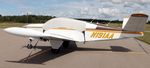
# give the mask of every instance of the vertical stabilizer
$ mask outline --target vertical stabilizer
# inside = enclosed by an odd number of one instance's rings
[[[144,30],[144,26],[148,19],[148,15],[144,14],[133,14],[128,18],[124,18],[122,28],[123,30],[128,31],[139,32],[143,32]]]

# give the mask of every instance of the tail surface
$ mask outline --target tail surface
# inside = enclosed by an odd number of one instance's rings
[[[144,30],[144,26],[148,19],[148,15],[144,14],[133,14],[128,18],[124,18],[122,28],[124,31],[138,32],[143,32]]]

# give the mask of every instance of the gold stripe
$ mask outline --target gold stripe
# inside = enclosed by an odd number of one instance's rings
[[[133,34],[144,34],[144,32],[134,32],[124,31],[112,30],[87,30],[85,31],[97,32],[107,32],[116,33],[120,33]]]
[[[94,31],[101,32],[121,32],[121,30],[106,30],[94,29],[88,29],[85,31],[89,31],[96,32]]]
[[[133,34],[144,34],[144,32],[123,32],[121,33]]]
[[[58,30],[74,30],[76,29],[64,28],[49,28],[49,30],[53,29]]]
[[[127,31],[115,30],[102,30],[92,29],[88,29],[85,31],[98,32],[107,32],[116,33],[120,33],[133,34],[144,34],[144,32],[131,32]],[[58,30],[73,30],[75,29],[65,28],[49,28],[49,30],[53,29]]]

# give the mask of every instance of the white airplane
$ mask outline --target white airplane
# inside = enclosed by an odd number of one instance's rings
[[[61,46],[67,47],[68,46],[70,41],[78,42],[82,42],[84,43],[90,41],[110,40],[119,39],[134,37],[143,36],[144,34],[144,26],[148,19],[148,15],[144,14],[133,14],[129,17],[124,19],[123,22],[122,29],[118,29],[107,27],[101,26],[95,25],[97,24],[88,23],[84,21],[77,20],[69,18],[54,18],[50,20],[43,24],[30,24],[25,26],[21,28],[22,27],[14,27],[3,29],[7,32],[11,34],[24,37],[28,37],[30,42],[27,46],[29,49],[36,46],[37,44],[34,46],[31,44],[33,39],[37,39],[43,41],[49,41],[52,48],[51,47],[51,52],[54,53],[58,53]]]

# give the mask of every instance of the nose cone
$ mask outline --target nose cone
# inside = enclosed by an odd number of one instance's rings
[[[17,28],[18,27],[10,27],[12,28],[7,28],[3,30],[5,31],[12,34],[16,33],[18,31]]]
[[[26,29],[25,28],[15,27],[10,27],[12,28],[7,28],[3,30],[10,34],[17,35],[21,35],[26,32]]]
[[[11,31],[11,28],[8,28],[4,29],[4,31],[9,32]]]
[[[44,34],[42,33],[44,32],[40,32],[35,30],[25,28],[15,27],[10,27],[12,28],[7,28],[3,30],[9,33],[17,36],[30,37],[41,37],[42,36],[43,37],[48,35]]]

